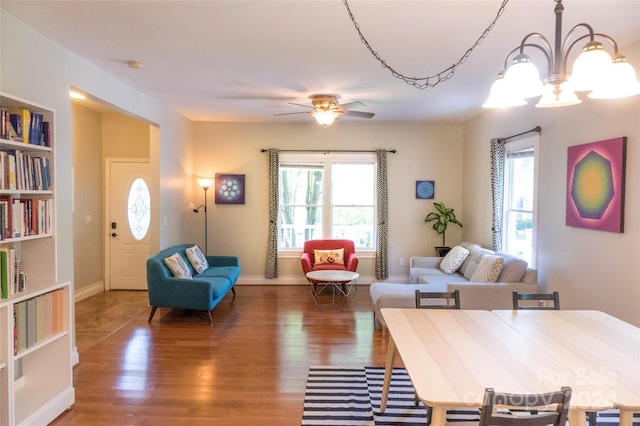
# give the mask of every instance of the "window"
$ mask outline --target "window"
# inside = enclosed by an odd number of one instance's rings
[[[503,227],[502,231],[503,239],[502,243],[503,251],[512,254],[519,256],[526,260],[531,266],[535,266],[537,217],[537,148],[539,136],[519,141],[505,144]]]
[[[279,249],[294,249],[301,248],[304,242],[311,239],[332,238],[352,239],[358,249],[366,248],[375,249],[375,169],[376,165],[375,154],[332,154],[282,154],[280,158],[279,173]]]
[[[140,241],[146,236],[150,225],[150,196],[148,187],[145,181],[141,178],[136,178],[132,184],[129,190],[127,206],[127,210],[128,224],[131,232],[135,240]]]

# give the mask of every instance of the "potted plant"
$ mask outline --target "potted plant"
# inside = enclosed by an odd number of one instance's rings
[[[431,212],[425,217],[425,222],[435,221],[433,228],[438,234],[442,234],[442,246],[436,246],[435,249],[438,256],[445,256],[451,248],[446,246],[445,239],[445,233],[449,223],[453,223],[461,227],[464,225],[457,219],[453,208],[447,208],[442,202],[434,202],[436,212]]]

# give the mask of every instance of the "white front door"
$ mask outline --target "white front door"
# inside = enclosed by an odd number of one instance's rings
[[[109,167],[110,183],[107,198],[110,205],[107,221],[107,238],[109,242],[108,283],[107,288],[114,289],[147,290],[146,271],[146,261],[150,254],[150,231],[151,206],[149,186],[150,182],[150,165],[148,161],[141,162],[133,161],[109,161]]]

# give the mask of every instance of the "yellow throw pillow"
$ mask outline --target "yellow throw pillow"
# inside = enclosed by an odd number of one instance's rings
[[[314,264],[337,264],[344,265],[344,248],[339,249],[325,250],[314,250]]]

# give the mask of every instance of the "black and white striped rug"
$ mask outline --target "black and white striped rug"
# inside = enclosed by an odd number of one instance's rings
[[[418,407],[414,407],[414,388],[404,368],[394,368],[387,406],[385,413],[379,413],[384,371],[383,367],[350,368],[329,366],[325,367],[319,366],[310,368],[306,389],[302,426],[319,426],[323,425],[340,426],[349,426],[426,425],[426,410],[422,402]],[[447,423],[463,426],[472,426],[477,424],[479,417],[478,410],[461,408],[447,411]],[[619,424],[618,410],[610,410],[598,413],[597,426],[611,426]],[[640,417],[636,414],[633,422],[633,426],[640,426]]]

